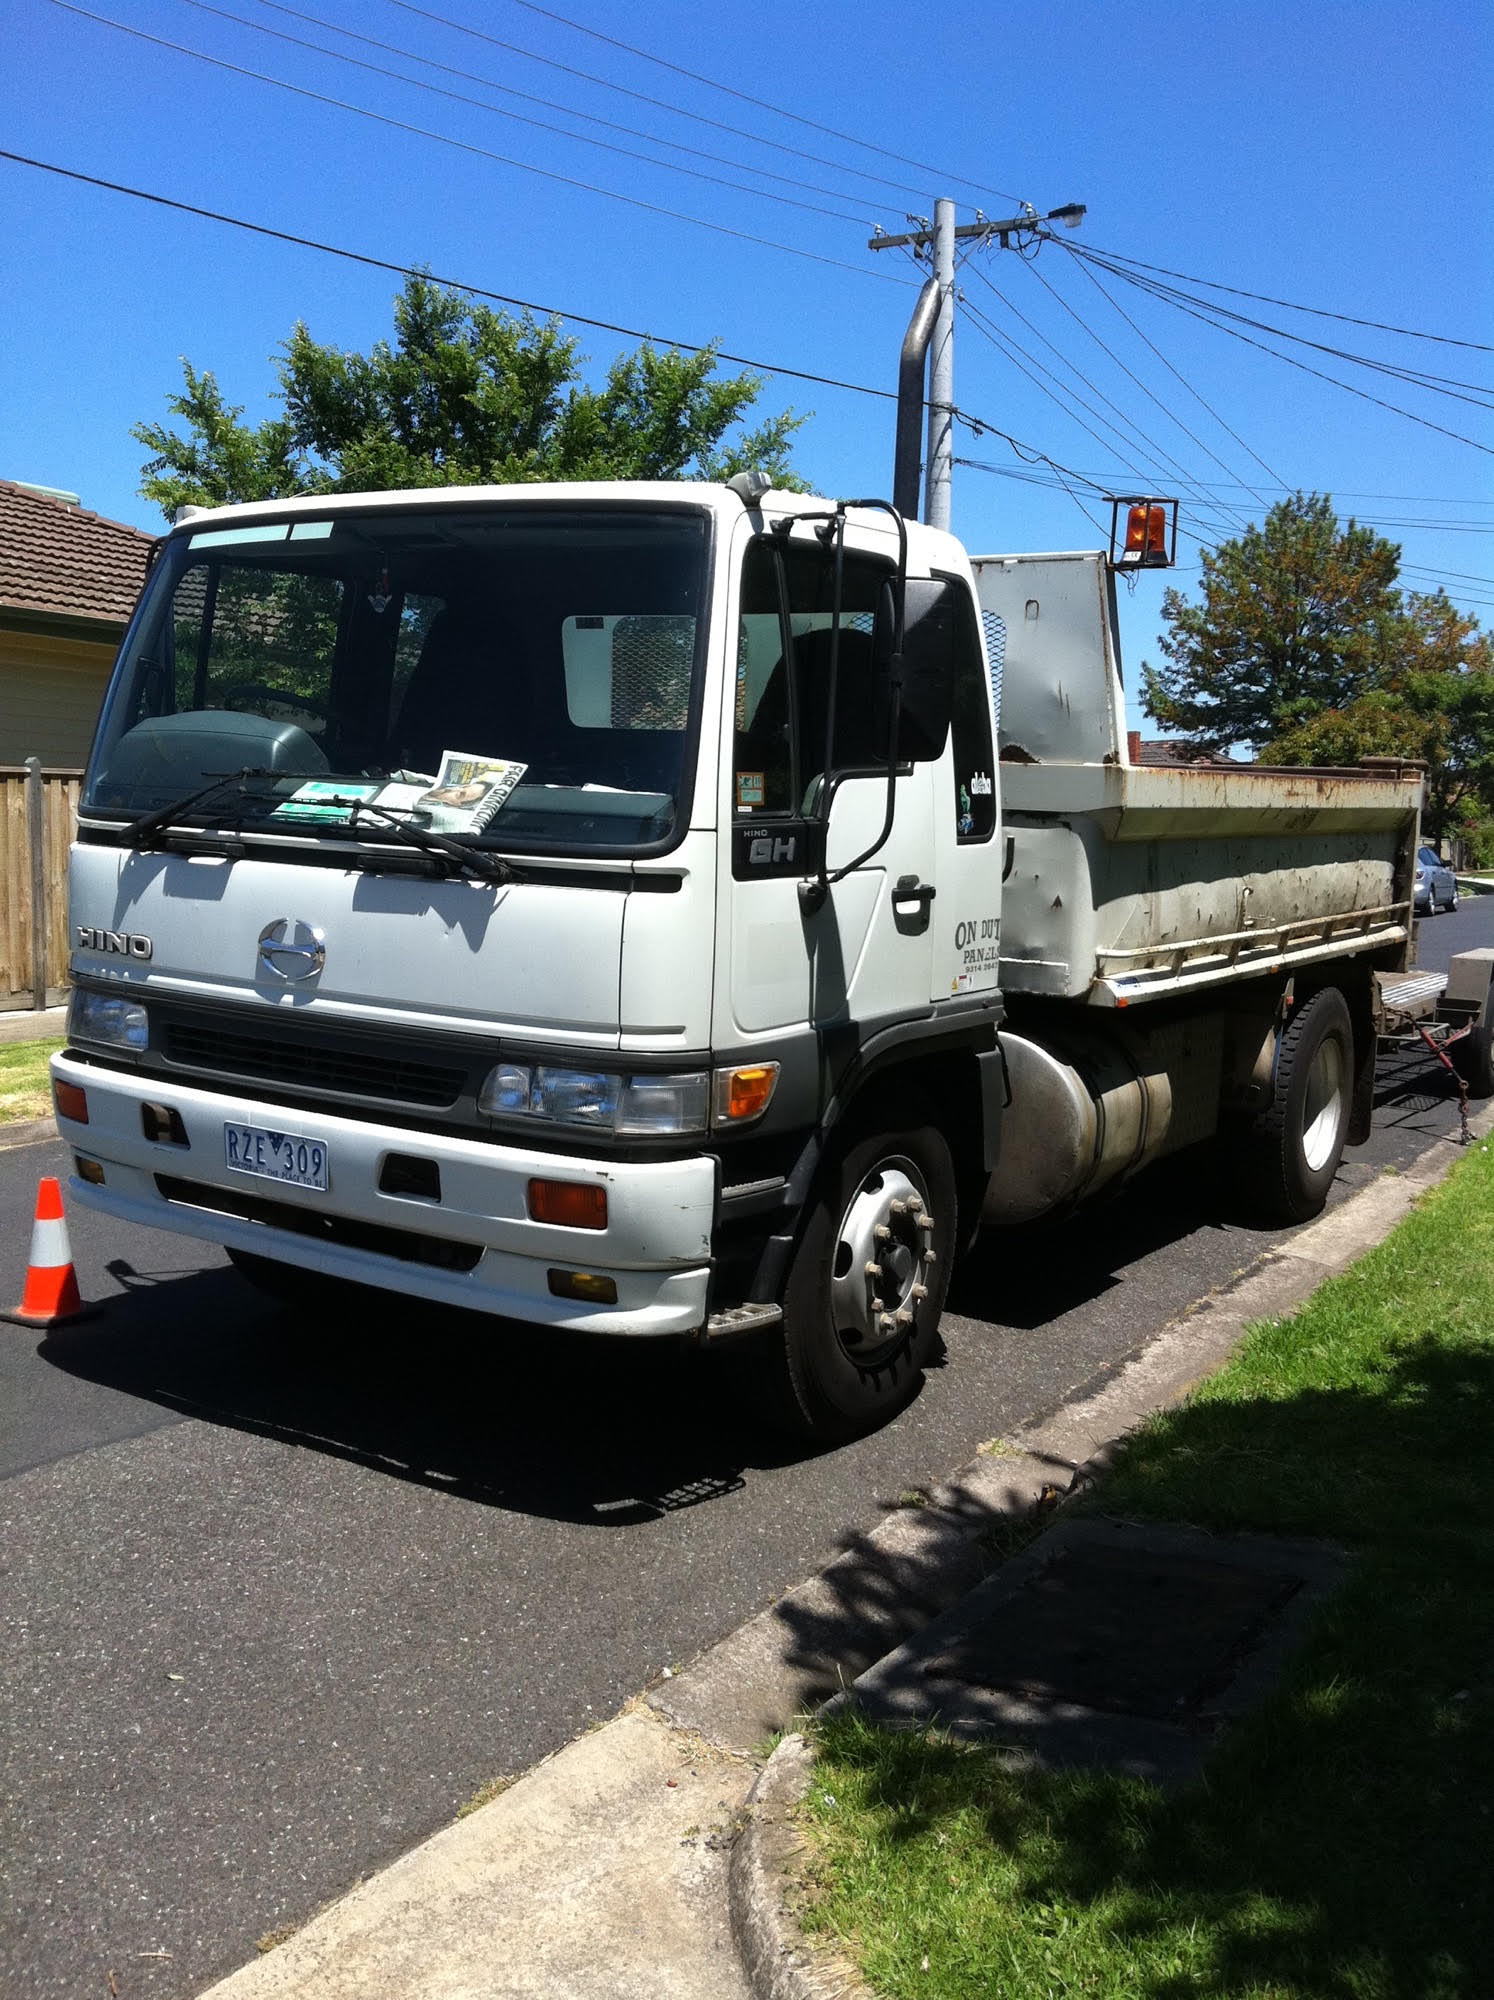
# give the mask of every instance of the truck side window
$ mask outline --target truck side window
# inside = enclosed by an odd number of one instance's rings
[[[738,817],[813,812],[826,763],[829,692],[828,673],[835,589],[833,552],[815,541],[773,545],[765,538],[750,546],[744,564],[738,646],[733,773],[733,806]],[[848,551],[844,557],[833,754],[838,771],[878,769],[885,754],[886,715],[871,697],[871,633],[879,591],[892,572],[890,565]],[[791,643],[785,653],[783,625],[786,611]]]
[[[952,584],[958,600],[955,631],[955,668],[951,734],[953,751],[957,838],[963,843],[989,840],[997,823],[990,715],[992,690],[985,677],[979,636],[968,592]]]

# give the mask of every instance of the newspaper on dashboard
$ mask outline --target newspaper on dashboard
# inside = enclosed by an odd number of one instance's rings
[[[497,759],[444,750],[436,781],[408,801],[415,814],[429,815],[428,824],[437,831],[477,833],[485,829],[505,803],[528,769],[525,762]]]

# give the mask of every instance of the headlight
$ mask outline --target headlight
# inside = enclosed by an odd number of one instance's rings
[[[121,997],[75,988],[70,1001],[68,1021],[69,1038],[141,1052],[146,1049],[148,1041],[148,1021],[145,1007]]]
[[[707,1120],[710,1081],[706,1073],[626,1075],[511,1062],[500,1064],[491,1071],[478,1095],[478,1108],[489,1116],[523,1117],[616,1136],[645,1136],[704,1132]]]

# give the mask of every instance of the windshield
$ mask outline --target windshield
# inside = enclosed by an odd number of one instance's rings
[[[692,717],[709,526],[705,512],[510,506],[495,510],[380,512],[214,527],[168,542],[127,642],[102,716],[82,810],[134,818],[184,802],[179,819],[305,837],[388,841],[371,812],[354,816],[353,801],[406,816],[410,825],[495,845],[552,850],[662,846],[674,835],[693,761]],[[213,780],[248,771],[256,778],[212,793]]]

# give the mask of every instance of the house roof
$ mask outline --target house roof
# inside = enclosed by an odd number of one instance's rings
[[[120,627],[128,620],[146,573],[147,557],[156,537],[57,499],[38,494],[12,481],[0,480],[0,615],[6,611],[98,620]]]

